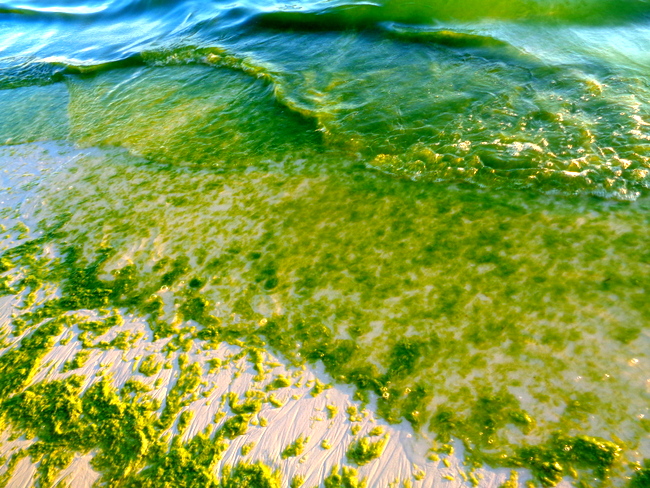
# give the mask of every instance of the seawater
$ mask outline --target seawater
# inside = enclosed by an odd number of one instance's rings
[[[643,486],[650,479],[649,396],[650,371],[647,292],[650,286],[650,255],[647,250],[650,171],[649,3],[645,1],[571,0],[364,2],[296,2],[148,1],[64,2],[60,0],[0,3],[0,143],[19,154],[28,143],[51,141],[107,150],[101,158],[91,151],[45,179],[38,191],[37,214],[46,237],[27,247],[5,246],[6,295],[36,289],[24,276],[58,285],[70,300],[56,303],[59,311],[125,307],[151,320],[153,333],[182,341],[234,341],[271,348],[290,362],[322,362],[335,382],[353,384],[387,421],[405,420],[436,439],[432,449],[447,453],[454,439],[461,441],[472,464],[529,469],[540,485],[551,486],[568,477],[578,486]],[[6,365],[3,394],[17,400],[30,382],[13,380]],[[66,258],[38,265],[36,247],[56,246]],[[49,313],[46,301],[29,303],[32,328]],[[192,333],[181,327],[183,320],[197,324]],[[7,424],[19,423],[5,407]]]

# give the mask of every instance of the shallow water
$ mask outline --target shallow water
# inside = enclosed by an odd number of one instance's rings
[[[77,252],[69,265],[108,282],[128,272],[130,287],[103,304],[149,314],[147,296],[165,296],[181,310],[162,317],[172,323],[192,319],[202,331],[194,339],[263,341],[290,362],[321,361],[336,382],[351,383],[377,400],[376,409],[388,421],[407,419],[416,429],[438,438],[434,447],[444,452],[451,439],[460,439],[474,463],[530,469],[538,482],[550,486],[566,476],[591,486],[599,477],[616,486],[643,486],[642,459],[650,457],[648,403],[650,370],[647,295],[650,273],[647,249],[650,124],[649,2],[637,1],[396,2],[195,2],[121,0],[112,2],[12,2],[0,4],[0,137],[3,154],[21,154],[25,143],[56,140],[86,148],[103,147],[41,179],[36,208],[51,245]],[[73,294],[78,275],[64,272],[46,278]],[[563,457],[554,450],[579,450],[570,439],[590,439],[588,454]],[[22,260],[22,273],[36,273],[33,263]]]

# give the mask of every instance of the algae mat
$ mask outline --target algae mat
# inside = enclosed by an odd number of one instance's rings
[[[234,343],[258,370],[258,383],[238,391],[251,395],[249,407],[238,407],[226,392],[219,393],[225,419],[214,418],[219,433],[198,435],[216,450],[205,458],[214,463],[225,437],[243,435],[265,402],[279,401],[272,392],[301,382],[265,374],[262,350],[279,353],[288,364],[323,363],[331,380],[356,386],[358,401],[371,400],[378,415],[390,422],[408,419],[416,430],[430,433],[431,460],[449,455],[455,438],[464,444],[468,473],[482,465],[528,468],[539,482],[552,485],[566,475],[585,480],[626,477],[647,452],[647,340],[644,295],[647,264],[643,246],[646,224],[644,199],[633,203],[551,199],[547,196],[511,194],[509,201],[475,189],[427,187],[391,180],[350,163],[345,171],[302,161],[224,173],[163,168],[119,151],[86,155],[80,152],[55,173],[41,177],[47,183],[19,208],[42,219],[42,235],[30,240],[19,222],[6,232],[23,234],[24,240],[7,244],[3,257],[4,294],[16,297],[14,315],[5,322],[3,365],[4,422],[17,432],[39,440],[25,452],[41,463],[43,485],[70,462],[74,453],[100,452],[92,462],[106,484],[142,483],[148,474],[166,472],[175,480],[184,464],[168,461],[162,472],[154,455],[180,443],[193,401],[213,392],[200,382],[215,364],[185,359],[183,355]],[[119,407],[111,431],[137,431],[140,440],[124,439],[120,442],[141,444],[137,456],[116,453],[120,439],[103,440],[84,431],[111,416],[107,411],[92,417],[93,402],[78,404],[101,386]],[[120,394],[100,371],[126,359],[123,352],[100,360],[95,351],[132,351],[134,378],[122,377]],[[361,452],[361,461],[352,454],[345,460],[352,466],[374,461],[383,447],[380,436]],[[165,363],[178,374],[177,383],[163,388],[152,379]],[[143,318],[147,325],[135,331],[121,328],[125,312]],[[143,412],[126,415],[135,426],[122,425],[129,400],[144,409],[146,397],[153,403]],[[174,424],[179,438],[156,447],[154,440]],[[73,340],[80,345],[62,356],[49,353],[51,348]],[[16,146],[7,156],[16,160],[24,147]],[[51,422],[41,414],[53,400]],[[232,418],[239,422],[234,433],[226,431]],[[142,348],[143,341],[160,344],[151,351]],[[92,368],[78,376],[91,357]]]

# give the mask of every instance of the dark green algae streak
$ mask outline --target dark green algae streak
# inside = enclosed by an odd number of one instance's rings
[[[0,358],[0,420],[18,434],[39,439],[25,454],[39,461],[40,481],[45,487],[76,452],[97,451],[93,463],[106,486],[280,486],[279,475],[264,465],[243,463],[215,478],[211,470],[231,437],[245,433],[249,412],[238,411],[215,432],[207,431],[186,442],[157,437],[172,424],[201,372],[187,364],[162,409],[133,381],[118,391],[105,378],[82,392],[83,379],[73,374],[61,380],[30,383],[43,356],[76,320],[64,312],[119,308],[147,317],[153,340],[172,336],[172,348],[227,342],[279,352],[289,363],[322,362],[334,380],[357,386],[360,398],[375,399],[378,413],[389,421],[408,420],[417,430],[433,432],[436,451],[449,452],[453,438],[464,443],[469,468],[482,465],[530,469],[538,485],[551,486],[568,476],[579,486],[644,486],[650,476],[643,444],[649,433],[646,378],[638,371],[648,359],[646,291],[650,285],[647,196],[632,202],[595,199],[590,193],[627,199],[628,191],[645,191],[644,125],[620,111],[629,100],[599,98],[604,87],[588,78],[567,74],[560,89],[540,71],[524,92],[550,92],[550,108],[526,106],[527,95],[515,90],[520,69],[471,57],[456,65],[455,77],[482,66],[472,83],[510,81],[497,100],[485,93],[449,90],[462,98],[431,105],[402,104],[399,109],[412,115],[448,104],[438,126],[417,127],[394,123],[391,105],[368,109],[355,82],[344,83],[351,67],[339,66],[341,75],[277,70],[216,48],[145,55],[135,66],[65,74],[63,83],[7,90],[0,95],[14,100],[12,115],[0,128],[12,144],[63,138],[84,146],[122,146],[133,154],[112,150],[81,158],[46,179],[38,191],[42,236],[2,251],[3,294],[24,296],[26,310],[15,317],[4,339],[9,348]],[[111,314],[98,323],[80,326],[84,348],[127,346],[92,341],[117,323]],[[399,71],[368,65],[366,81],[380,94],[396,83]],[[350,461],[363,465],[371,447],[360,441],[349,450]],[[591,144],[595,138],[614,151],[621,136],[626,153],[610,158]],[[35,291],[46,284],[60,288],[61,296],[38,301]],[[353,486],[346,467],[348,480],[334,472],[324,486]],[[431,72],[413,79],[414,92],[404,91],[404,100],[414,100],[418,83],[430,82]],[[482,115],[480,122],[458,119],[460,106]],[[623,128],[617,136],[599,122],[604,115]],[[44,246],[55,245],[62,257],[53,260],[42,255]],[[578,103],[562,101],[561,90],[581,92]],[[171,290],[176,311],[165,313],[164,295]],[[358,37],[342,35],[338,45],[358,47]],[[628,80],[611,74],[610,85],[621,90]],[[530,140],[544,127],[556,139]],[[436,58],[429,68],[442,76],[444,65]],[[630,83],[643,97],[643,81]],[[480,145],[501,133],[502,142]],[[522,111],[529,114],[527,120],[512,121]],[[546,189],[574,197],[545,195]],[[419,49],[408,54],[421,61]],[[550,161],[547,174],[538,167]]]

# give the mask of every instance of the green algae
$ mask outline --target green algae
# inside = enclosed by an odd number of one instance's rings
[[[279,473],[260,463],[252,464],[239,463],[233,468],[225,467],[223,471],[220,488],[281,488],[280,476]]]
[[[233,413],[244,415],[245,414],[256,414],[261,410],[263,401],[263,396],[260,392],[256,395],[252,392],[247,392],[245,396],[248,397],[242,402],[240,402],[237,394],[232,392],[228,396],[228,405]]]
[[[29,335],[21,340],[19,347],[10,349],[0,357],[0,398],[8,399],[23,388],[30,380],[36,372],[41,360],[54,344],[56,338],[63,330],[65,319],[61,320],[55,320],[42,325]]]
[[[304,476],[300,475],[295,475],[291,480],[291,481],[289,485],[290,488],[299,488],[303,486],[305,481],[305,480]]]
[[[154,443],[155,431],[150,422],[151,415],[159,406],[154,402],[148,401],[142,402],[139,396],[131,397],[118,395],[105,379],[98,382],[81,395],[83,378],[74,375],[64,379],[36,385],[2,403],[2,410],[13,426],[29,437],[37,437],[38,441],[29,451],[34,462],[40,462],[42,483],[48,485],[53,475],[70,462],[72,453],[98,449],[91,464],[102,472],[106,481],[121,479],[133,467],[141,464],[150,444]]]
[[[161,425],[168,427],[174,420],[180,409],[187,405],[190,401],[188,397],[194,393],[200,385],[203,372],[200,363],[195,363],[187,364],[187,359],[183,360],[183,356],[179,356],[179,362],[180,372],[178,380],[170,390],[166,398],[165,407],[161,414],[160,419]]]
[[[214,465],[221,457],[227,446],[219,436],[213,438],[206,431],[194,437],[185,444],[175,440],[168,449],[166,445],[157,446],[152,450],[147,468],[131,477],[124,486],[144,486],[148,487],[165,486],[176,486],[187,487],[199,485],[217,487],[220,480],[213,472]],[[238,475],[232,476],[230,469],[224,469],[225,481],[236,479]],[[245,477],[247,465],[243,465],[243,473]]]
[[[545,446],[525,447],[521,448],[518,454],[518,458],[522,465],[528,467],[543,486],[554,486],[572,469],[586,469],[591,470],[594,476],[601,479],[606,478],[609,471],[616,461],[620,454],[621,448],[612,442],[584,436],[572,437],[557,435]]]
[[[0,122],[0,140],[4,144],[19,144],[39,140],[57,140],[64,139],[69,132],[68,119],[59,115],[64,112],[69,99],[68,93],[64,86],[49,87],[28,86],[12,90],[0,90],[0,98],[6,114]],[[58,123],[51,123],[56,119]]]
[[[610,360],[631,351],[643,360],[644,334],[632,331],[625,321],[646,318],[642,290],[647,280],[643,255],[627,252],[641,245],[643,207],[614,207],[613,218],[604,204],[597,211],[581,213],[578,204],[559,204],[549,210],[541,197],[503,201],[470,190],[438,194],[403,184],[386,181],[351,167],[349,176],[264,173],[263,177],[239,175],[241,207],[219,214],[227,226],[250,217],[277,192],[296,192],[295,199],[274,205],[275,216],[242,241],[241,228],[226,237],[239,243],[215,246],[199,265],[200,253],[189,244],[199,236],[212,240],[211,213],[204,224],[191,222],[182,234],[168,229],[157,248],[145,246],[126,267],[120,257],[128,238],[117,229],[110,239],[112,248],[94,246],[98,238],[90,227],[74,245],[69,245],[49,275],[36,260],[42,240],[4,255],[23,273],[33,272],[41,281],[63,284],[61,297],[47,300],[13,320],[15,333],[31,332],[41,322],[75,310],[120,307],[148,316],[153,339],[170,338],[169,352],[191,347],[195,340],[236,341],[281,352],[290,362],[321,361],[334,380],[349,383],[377,397],[379,413],[391,422],[407,418],[416,428],[431,428],[443,444],[461,438],[474,462],[532,469],[540,481],[553,482],[556,461],[564,476],[573,476],[572,470],[605,477],[624,456],[615,456],[610,464],[597,456],[554,457],[553,431],[568,432],[629,449],[636,443],[633,432],[619,441],[616,427],[631,418],[632,406],[622,405],[610,393],[626,386],[614,376],[611,383],[601,383],[605,373],[629,371],[627,364]],[[188,375],[186,386],[173,387],[165,408],[164,424],[169,426],[200,388],[194,381],[204,373],[182,364],[181,377]],[[127,347],[135,338],[124,335],[114,343],[98,338],[120,324],[110,315],[91,320],[74,319],[88,336],[87,347]],[[125,213],[98,215],[88,202],[63,225],[69,242],[89,221],[99,220],[112,228],[125,218]],[[184,175],[154,183],[172,193],[187,191],[197,183],[196,206],[205,205],[198,179],[210,180],[218,190],[236,179],[203,174],[197,179]],[[129,190],[142,207],[129,212],[161,222],[139,193],[153,189],[154,182]],[[603,393],[593,398],[573,391],[572,371],[585,372],[586,389]],[[375,329],[356,329],[354,341],[345,338],[351,324],[381,322]],[[596,338],[612,342],[611,351],[596,350],[588,344]],[[126,168],[113,161],[126,175],[149,175],[143,168]],[[265,362],[258,352],[244,352],[261,371]],[[313,208],[324,208],[321,228],[309,216]],[[29,382],[29,372],[6,391],[18,391]],[[518,387],[532,393],[533,401],[514,398]],[[604,430],[591,423],[591,415],[608,419]],[[552,403],[560,413],[549,419],[543,410]],[[147,265],[153,253],[169,253],[152,266]],[[247,419],[231,420],[234,436]],[[38,360],[25,359],[26,370],[35,370]],[[162,287],[172,290],[177,302],[169,302]],[[182,212],[194,211],[190,200],[181,205]],[[135,230],[138,238],[148,240],[147,230]],[[189,320],[196,322],[194,331],[180,323]],[[379,257],[375,248],[394,257],[390,260]],[[621,264],[626,262],[637,267],[634,274]],[[283,403],[270,394],[268,401],[278,406]],[[608,242],[600,234],[621,236]],[[614,303],[626,305],[605,314]],[[278,279],[274,287],[266,286],[272,276]],[[297,190],[306,181],[311,190]],[[392,215],[400,221],[386,226]],[[279,308],[270,308],[271,296]],[[534,450],[522,453],[522,444]]]
[[[279,408],[283,406],[285,402],[284,402],[276,397],[276,396],[272,394],[267,397],[267,401],[275,408]]]
[[[250,415],[236,415],[233,417],[231,417],[225,421],[222,427],[223,432],[225,437],[229,439],[233,439],[239,436],[245,435],[247,433],[251,417]]]
[[[255,447],[256,443],[252,442],[243,445],[240,451],[242,456],[247,456],[254,447]]]
[[[90,356],[90,351],[86,350],[82,350],[77,353],[71,360],[65,363],[62,369],[62,373],[83,367],[86,363]]]
[[[346,408],[346,412],[348,415],[348,420],[351,422],[361,422],[363,419],[362,415],[359,411],[357,405],[350,405]]]
[[[476,422],[498,426],[499,422],[508,421],[514,423],[529,423],[528,417],[515,409],[512,413],[502,414],[504,407],[498,406],[495,410],[491,405],[502,405],[488,398],[478,403],[476,408],[482,417],[473,420]],[[188,370],[188,379],[182,376],[167,401],[167,405],[174,405],[178,402],[177,398],[194,389],[198,383],[198,378],[200,374],[195,365],[188,365],[186,360],[181,357],[179,365],[183,374]],[[350,458],[360,464],[368,462],[375,457],[375,451],[371,445],[365,446],[363,440],[349,451]],[[231,438],[244,433],[247,420],[239,415],[225,423],[223,431],[226,437]],[[249,408],[240,406],[236,398],[230,397],[230,405],[233,412],[255,411],[259,410],[259,401]],[[540,464],[536,458],[523,454],[522,458],[529,459],[526,465],[533,467],[534,471],[544,481],[554,480],[540,475],[541,471],[537,468]],[[588,464],[592,461],[598,461],[597,457],[581,457],[576,458],[578,464]],[[355,407],[350,407],[348,413],[351,417],[357,420],[358,412]],[[98,327],[94,332],[99,333],[108,330],[104,324],[100,323],[91,329]],[[174,407],[165,410],[162,418],[166,418]],[[494,415],[498,415],[500,420],[494,425]],[[583,444],[577,443],[578,447],[585,448]],[[491,418],[489,423],[482,418]],[[438,426],[438,430],[442,432],[445,430]],[[111,323],[111,327],[117,324]],[[442,419],[442,415],[436,417]],[[495,413],[490,413],[493,409]],[[592,454],[597,453],[597,449]],[[538,469],[539,473],[534,470]]]
[[[187,428],[192,420],[195,414],[193,410],[186,410],[181,413],[177,424],[177,428],[179,433],[183,433]]]
[[[482,417],[472,420],[476,422],[490,425],[494,425],[492,429],[498,428],[500,422],[511,422],[517,424],[526,424],[530,423],[525,414],[521,414],[517,409],[506,414],[502,414],[503,406],[493,409],[490,405],[497,405],[494,400],[486,399],[478,403],[476,407],[476,412],[481,412]],[[193,373],[189,374],[195,378],[189,381],[189,386],[178,386],[179,393],[174,392],[168,400],[168,405],[174,405],[178,394],[185,393],[193,387],[197,382],[196,378],[199,373],[195,369]],[[245,419],[235,417],[231,422],[233,428],[231,429],[229,423],[225,430],[228,438],[240,434]],[[94,333],[101,333],[108,329],[104,323],[98,323],[98,325],[93,325],[90,330],[95,329]],[[351,408],[348,413],[351,417],[356,419],[358,415],[356,408]],[[481,419],[493,417],[497,415],[499,420],[495,423],[493,418],[489,421]],[[179,361],[182,370],[188,367],[185,361]],[[445,431],[440,425],[436,428],[441,432]],[[233,407],[234,403],[231,406],[235,412],[241,407]],[[115,325],[115,323],[111,323],[111,327]],[[489,413],[494,410],[494,414]],[[534,461],[531,465],[536,465]]]
[[[138,371],[148,377],[156,375],[161,371],[163,366],[163,362],[159,360],[155,355],[149,355],[140,363],[138,367]]]
[[[104,97],[113,97],[113,83],[124,75],[119,72],[109,72],[96,79],[88,78],[70,78],[68,88],[72,92],[70,126],[72,137],[87,145],[121,145],[149,158],[171,163],[180,160],[218,167],[240,167],[242,161],[256,154],[267,158],[271,149],[279,159],[297,147],[308,148],[319,144],[314,124],[300,115],[281,109],[270,94],[263,81],[234,69],[198,65],[191,68],[192,74],[185,68],[134,68],[132,76],[141,77],[144,86],[130,85],[122,95],[124,102],[119,110],[106,117]],[[207,64],[228,66],[228,59],[216,51],[197,55],[188,49],[188,54],[198,60],[207,60]],[[190,123],[178,125],[162,122],[178,113],[187,113],[188,109],[195,114]],[[188,82],[196,94],[194,110],[187,106]],[[164,147],[159,144],[158,138],[151,135],[165,133],[168,143]],[[205,87],[216,83],[222,87],[218,92],[207,93]],[[197,153],[202,144],[191,147],[187,140],[202,140],[205,150]],[[161,90],[166,93],[164,105],[158,103]],[[184,202],[181,196],[174,201],[178,207]],[[274,279],[270,276],[263,282],[271,286]],[[249,97],[257,101],[252,112]],[[238,113],[239,121],[232,117],[234,109]],[[242,97],[242,87],[248,96]],[[133,113],[139,113],[141,117],[133,117]],[[151,113],[154,106],[158,114]],[[232,144],[237,140],[237,150]],[[228,112],[222,109],[228,105]]]
[[[634,474],[629,483],[629,488],[642,488],[650,484],[650,461],[646,460],[643,468],[639,467],[639,469]]]
[[[306,444],[308,444],[310,439],[309,437],[299,436],[298,438],[284,449],[281,454],[282,460],[290,457],[298,457],[304,452]]]
[[[213,373],[219,370],[223,364],[221,359],[219,358],[213,358],[208,361],[209,369],[209,373]]]
[[[367,483],[364,477],[360,479],[356,469],[349,467],[343,466],[342,471],[338,466],[334,466],[330,475],[324,479],[324,488],[367,488]]]
[[[437,433],[437,438],[440,442],[449,443],[452,435],[463,439],[468,447],[482,447],[486,448],[495,443],[495,434],[509,424],[515,426],[524,433],[531,432],[533,421],[529,415],[520,408],[519,401],[511,394],[503,390],[500,394],[479,397],[466,418],[460,416],[449,408],[439,407],[431,419],[430,428]]]
[[[518,488],[519,484],[518,481],[519,477],[517,472],[513,470],[510,474],[509,478],[500,485],[499,488]]]
[[[147,396],[150,387],[131,379],[119,392],[111,386],[109,378],[104,378],[82,393],[84,377],[72,375],[62,380],[41,382],[0,403],[0,416],[9,421],[13,428],[30,438],[39,439],[26,452],[38,466],[38,481],[41,486],[50,486],[57,473],[69,465],[75,452],[84,453],[95,450],[91,465],[102,474],[102,482],[109,486],[186,486],[198,486],[233,487],[248,486],[252,487],[280,487],[280,475],[259,463],[251,464],[241,463],[232,468],[224,468],[220,477],[214,476],[209,468],[218,459],[228,446],[223,439],[232,436],[234,423],[225,423],[213,437],[206,433],[197,435],[184,444],[175,438],[169,447],[165,438],[160,439],[160,429],[164,429],[164,418],[169,416],[169,410],[162,410],[160,423],[153,422],[161,405]],[[193,368],[186,360],[180,360],[186,376],[182,376],[172,390],[186,393],[191,389]],[[181,413],[178,424],[178,431],[183,433],[193,416],[193,412],[186,410]],[[10,478],[15,456],[9,463],[10,470],[4,476]],[[170,392],[167,399],[176,398],[178,394]]]
[[[326,406],[327,414],[329,419],[333,419],[337,416],[338,412],[338,407],[335,405],[329,404],[327,405]]]
[[[360,466],[367,464],[374,460],[379,458],[383,453],[390,437],[386,435],[382,438],[373,442],[367,436],[351,443],[346,453],[347,458],[351,461]]]
[[[268,391],[278,390],[277,389],[289,387],[291,384],[291,380],[284,375],[280,375],[275,378],[264,388]]]
[[[333,386],[330,384],[323,384],[320,380],[317,379],[314,381],[314,385],[310,392],[311,397],[316,397],[322,393],[324,391],[331,388]]]

